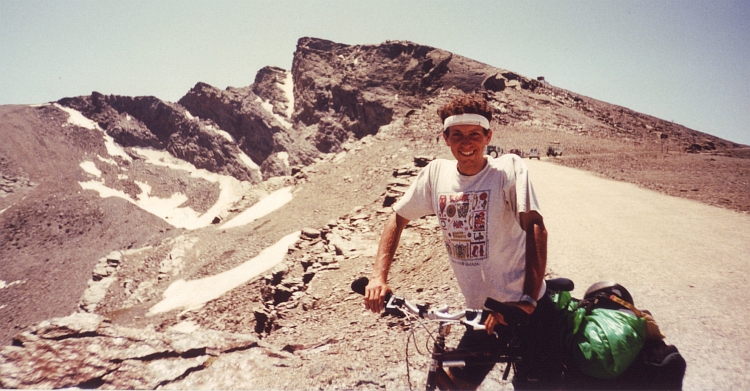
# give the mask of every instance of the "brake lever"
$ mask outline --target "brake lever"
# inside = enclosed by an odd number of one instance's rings
[[[384,309],[384,312],[393,316],[400,317],[404,317],[405,313],[400,307],[404,305],[405,300],[403,297],[395,296],[388,292],[387,298],[387,302]]]
[[[463,321],[464,324],[468,326],[471,326],[473,330],[484,330],[486,329],[484,324],[483,323],[479,323],[475,321]]]

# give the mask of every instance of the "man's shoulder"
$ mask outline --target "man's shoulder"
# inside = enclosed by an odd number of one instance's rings
[[[514,154],[505,154],[495,158],[489,157],[489,164],[491,168],[504,170],[508,169],[513,170],[513,167],[517,165],[517,164],[520,159],[522,163],[522,161],[520,157]]]
[[[503,172],[505,176],[515,178],[527,175],[528,171],[528,168],[524,160],[520,157],[514,154],[506,154],[490,160],[490,167],[494,170]]]

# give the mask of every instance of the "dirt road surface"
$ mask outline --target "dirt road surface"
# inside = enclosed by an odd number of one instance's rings
[[[745,307],[750,300],[748,280],[750,273],[750,216],[639,188],[635,185],[604,179],[589,173],[556,165],[545,161],[527,161],[549,233],[549,269],[556,275],[572,278],[576,284],[575,297],[581,297],[589,285],[601,280],[615,280],[629,289],[638,308],[651,310],[666,336],[667,343],[676,345],[688,363],[684,382],[684,390],[727,389],[749,389],[750,347],[750,311]]]

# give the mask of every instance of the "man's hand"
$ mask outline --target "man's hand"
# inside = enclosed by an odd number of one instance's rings
[[[507,323],[502,315],[493,311],[489,315],[485,321],[484,325],[488,335],[492,335],[494,328],[497,324],[501,324],[507,326]],[[535,308],[534,306],[527,302],[506,302],[505,304],[516,306],[522,310],[526,313],[530,315],[534,312]]]
[[[384,309],[384,299],[387,293],[392,291],[390,287],[380,279],[374,278],[369,281],[369,282],[365,289],[364,299],[365,307],[372,312],[379,313]]]
[[[498,324],[507,325],[502,315],[493,311],[489,315],[486,319],[484,324],[486,331],[488,335],[492,335],[494,331],[494,327]]]

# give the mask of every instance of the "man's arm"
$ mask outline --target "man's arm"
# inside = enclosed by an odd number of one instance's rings
[[[541,215],[536,211],[519,213],[521,226],[527,234],[526,243],[526,260],[525,277],[523,289],[523,293],[535,299],[537,298],[543,282],[546,271],[547,251],[547,232]],[[494,313],[485,320],[485,326],[488,334],[491,334],[493,329],[496,324],[507,324],[500,314]],[[536,308],[530,303],[520,301],[509,303],[517,306],[530,315]]]
[[[526,266],[523,293],[531,297],[535,300],[538,296],[542,286],[546,271],[547,255],[547,233],[542,216],[537,211],[533,211],[520,213],[521,226],[527,234],[526,241]]]
[[[382,311],[384,306],[384,298],[387,292],[392,291],[387,284],[387,279],[391,264],[400,240],[401,233],[409,220],[401,216],[394,212],[387,220],[382,234],[381,235],[372,273],[369,283],[365,289],[365,295],[364,299],[366,308],[374,312],[378,313]]]

